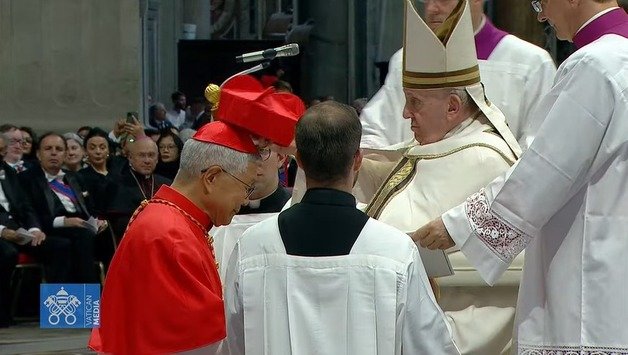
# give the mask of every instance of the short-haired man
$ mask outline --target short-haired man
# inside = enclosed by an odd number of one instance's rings
[[[42,231],[47,235],[67,239],[71,244],[71,258],[73,275],[68,280],[79,283],[87,283],[96,281],[96,276],[94,264],[94,245],[96,233],[87,227],[86,222],[90,219],[91,213],[84,198],[84,189],[74,173],[63,171],[62,166],[67,153],[67,143],[61,135],[51,132],[43,135],[40,139],[37,154],[40,165],[29,169],[19,175],[22,185],[38,217]]]
[[[233,354],[290,354],[299,349],[304,353],[343,354],[458,354],[445,319],[432,294],[417,248],[404,233],[371,218],[357,209],[351,190],[362,160],[360,148],[361,125],[355,111],[349,106],[330,101],[311,107],[298,123],[296,131],[297,159],[305,172],[308,189],[301,203],[250,228],[236,246],[228,265],[225,298],[227,311],[229,351]]]
[[[103,294],[101,309],[101,326],[93,332],[89,346],[100,352],[116,354],[169,354],[196,350],[200,353],[217,353],[220,342],[226,334],[221,282],[219,277],[209,230],[214,225],[227,225],[253,192],[256,168],[259,158],[258,150],[247,132],[219,121],[204,126],[185,144],[181,154],[180,168],[171,187],[162,186],[152,199],[142,204],[131,220],[125,235],[112,260]]]

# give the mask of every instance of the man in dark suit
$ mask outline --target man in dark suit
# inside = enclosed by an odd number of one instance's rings
[[[41,137],[37,155],[40,166],[28,170],[20,175],[20,180],[40,221],[42,229],[47,235],[67,239],[71,244],[72,282],[87,283],[96,281],[96,275],[94,265],[94,248],[95,232],[87,227],[87,220],[91,217],[83,196],[83,191],[76,178],[72,173],[61,170],[67,151],[66,143],[63,137],[55,133],[47,133]]]
[[[115,235],[121,238],[133,213],[140,205],[143,200],[149,200],[163,184],[170,185],[172,181],[160,175],[154,173],[158,159],[158,149],[156,143],[147,137],[142,137],[128,144],[128,156],[129,164],[122,168],[119,174],[107,176],[106,196],[99,197],[106,200],[105,214],[110,222]]]
[[[18,254],[22,252],[34,256],[36,260],[43,263],[46,269],[45,275],[48,282],[66,282],[69,270],[69,256],[70,244],[68,240],[52,237],[47,238],[42,231],[36,215],[29,203],[19,183],[17,172],[3,160],[0,164],[0,327],[10,326],[10,279],[15,266],[18,260]],[[17,231],[21,228],[26,229],[34,238],[24,245]],[[0,155],[6,148],[8,138],[4,135],[0,135]]]

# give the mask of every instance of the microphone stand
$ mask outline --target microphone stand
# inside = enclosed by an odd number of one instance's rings
[[[221,85],[221,87],[226,83],[233,78],[237,76],[249,74],[261,70],[268,68],[270,65],[270,60],[267,60],[255,66],[244,70],[233,75],[226,79]]]

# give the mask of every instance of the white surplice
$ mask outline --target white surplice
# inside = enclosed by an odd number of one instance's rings
[[[431,290],[416,245],[403,233],[372,218],[367,222],[348,255],[328,257],[304,257],[287,255],[280,235],[277,217],[272,217],[250,228],[236,245],[228,266],[225,299],[227,311],[228,344],[231,354],[297,355],[302,354],[353,354],[358,355],[381,354],[458,354],[444,315],[437,305]]]
[[[509,169],[516,159],[506,142],[492,131],[492,127],[485,121],[468,119],[439,142],[423,145],[416,144],[404,150],[403,156],[416,160],[413,176],[406,185],[398,184],[390,198],[385,199],[377,219],[406,232],[412,232],[461,202],[469,195]],[[459,251],[449,255],[455,275],[437,279],[441,287],[440,305],[445,310],[454,331],[454,338],[462,353],[478,355],[506,353],[509,349],[515,313],[516,300],[523,261],[523,254],[518,258],[498,287],[490,288]],[[399,181],[401,175],[389,176],[392,165],[382,162],[374,162],[365,157],[354,192],[366,202],[373,200],[374,186],[384,186],[391,181]]]
[[[235,215],[230,224],[218,227],[214,226],[209,232],[215,241],[213,243],[216,261],[219,265],[219,275],[224,285],[225,280],[226,268],[231,254],[236,244],[247,229],[260,222],[271,217],[278,215],[278,213],[257,213],[251,214]]]
[[[487,60],[478,60],[482,81],[485,85],[486,95],[504,114],[509,127],[523,149],[529,146],[539,125],[539,116],[530,114],[537,103],[551,88],[556,70],[553,60],[546,51],[512,35],[507,35],[500,41]],[[384,84],[367,104],[360,115],[363,128],[361,148],[384,148],[413,138],[409,120],[403,119],[402,112],[406,101],[402,88],[403,49],[399,49],[390,59],[389,70]]]
[[[517,254],[526,248],[526,260],[520,289],[515,327],[515,338],[519,355],[566,354],[591,355],[628,354],[628,288],[625,283],[628,278],[628,95],[628,39],[612,34],[608,34],[572,54],[559,68],[555,85],[534,114],[545,118],[533,143],[514,167],[465,202],[444,214],[443,220],[453,239],[487,282],[495,283]]]

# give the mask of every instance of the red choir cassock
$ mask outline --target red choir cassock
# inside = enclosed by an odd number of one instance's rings
[[[222,288],[208,230],[213,226],[207,214],[178,191],[164,185],[149,202],[144,202],[132,219],[111,263],[102,295],[101,314],[101,326],[93,330],[89,345],[95,351],[114,354],[162,354],[182,352],[206,347],[221,341],[226,335]],[[192,139],[224,146],[248,154],[259,152],[247,132],[222,122],[212,122],[202,127]]]

